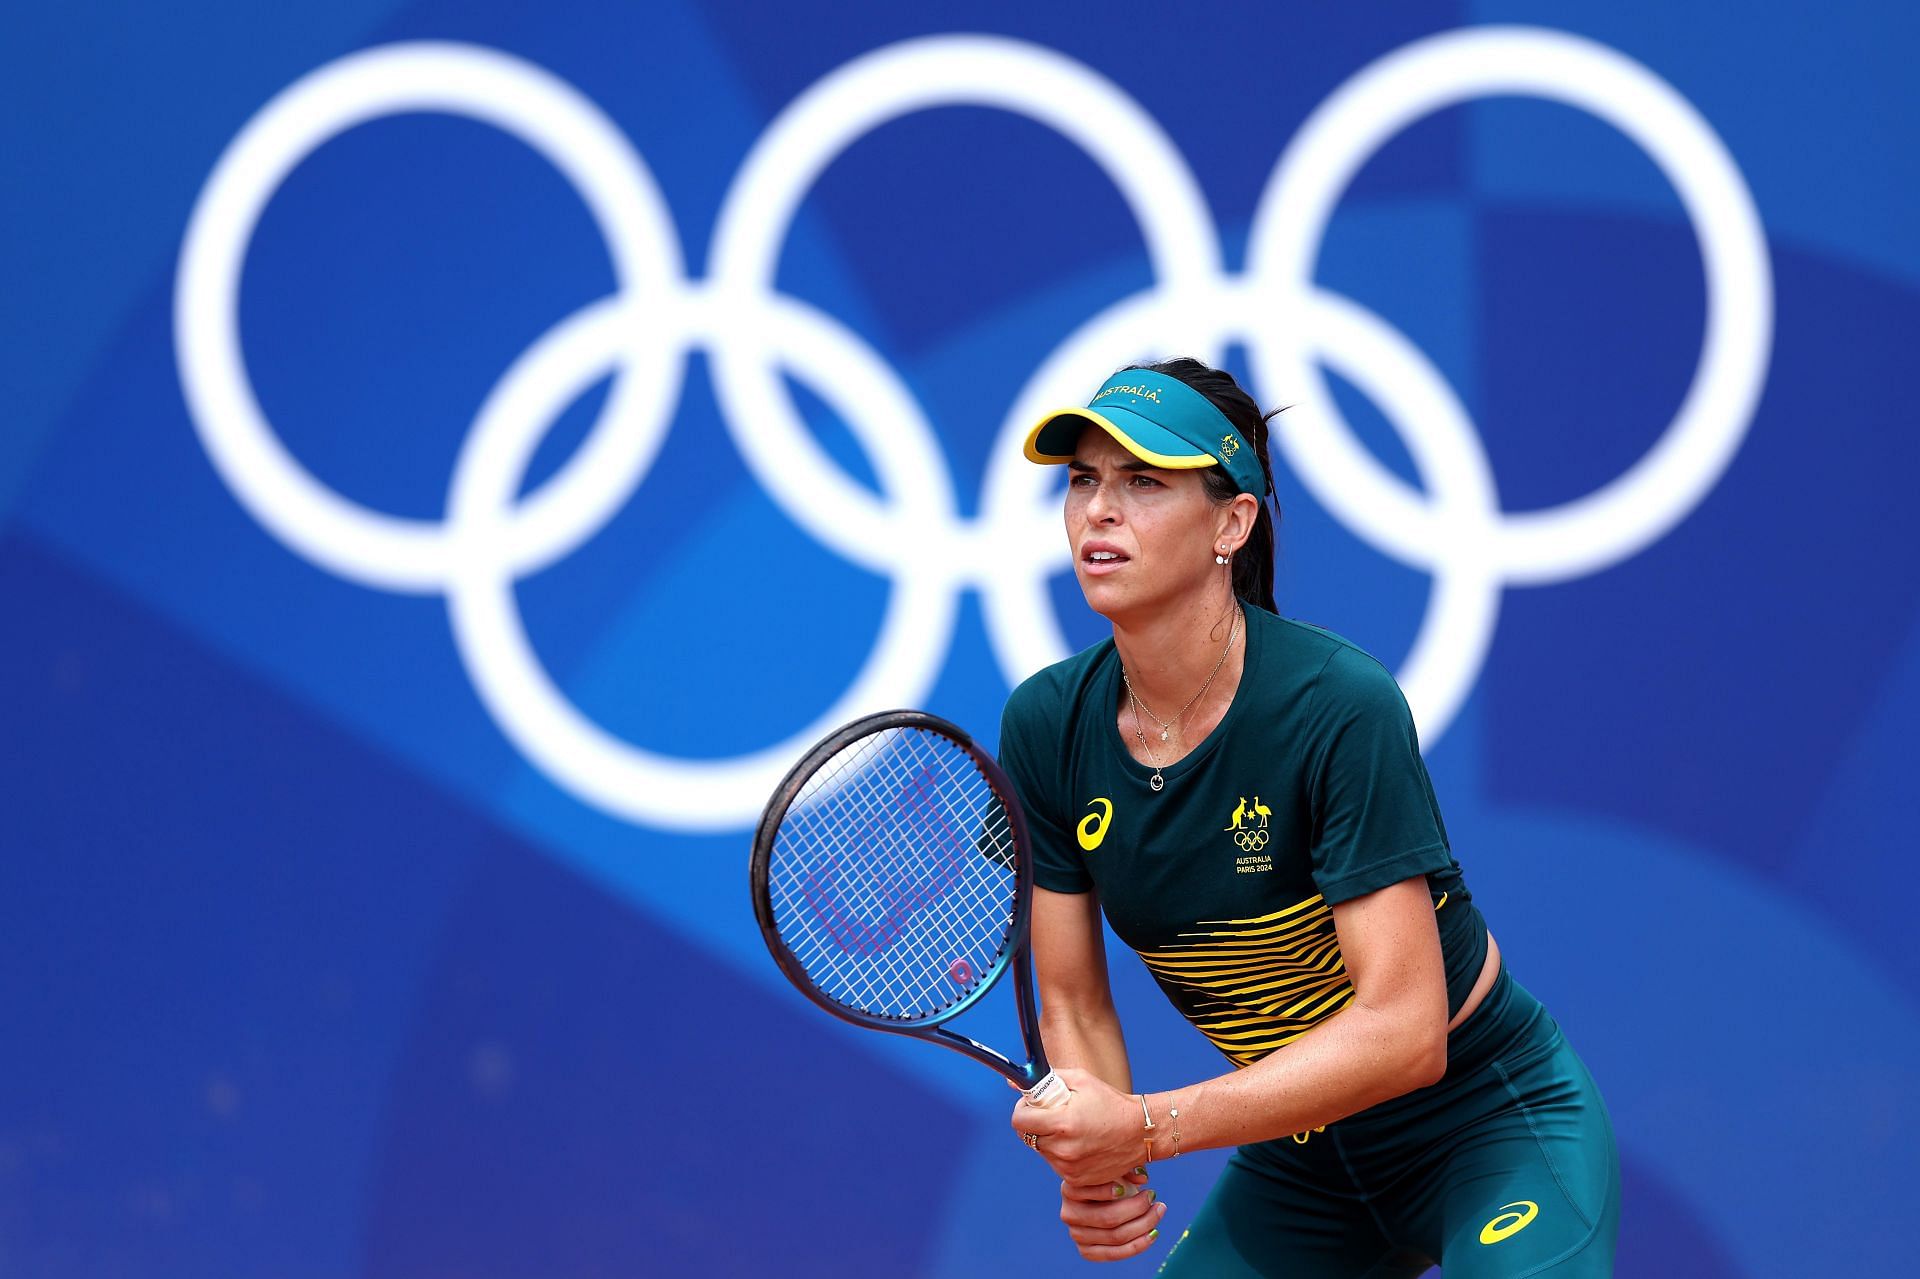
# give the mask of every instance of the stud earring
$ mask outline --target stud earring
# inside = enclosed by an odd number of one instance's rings
[[[1226,548],[1223,544],[1215,557],[1215,561],[1217,565],[1224,566],[1230,562],[1229,557],[1226,553]]]

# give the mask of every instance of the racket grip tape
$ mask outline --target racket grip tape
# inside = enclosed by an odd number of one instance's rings
[[[1070,1090],[1063,1080],[1055,1072],[1049,1071],[1047,1075],[1024,1094],[1028,1104],[1038,1107],[1045,1107],[1063,1103],[1070,1095]]]

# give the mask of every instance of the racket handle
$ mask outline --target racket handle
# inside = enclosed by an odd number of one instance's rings
[[[1064,1102],[1070,1095],[1070,1090],[1063,1080],[1054,1072],[1049,1071],[1047,1075],[1024,1094],[1028,1104],[1038,1107],[1046,1107]]]

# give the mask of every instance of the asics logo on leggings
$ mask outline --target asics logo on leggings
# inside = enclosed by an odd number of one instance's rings
[[[1714,132],[1686,100],[1652,72],[1601,44],[1545,29],[1483,26],[1419,40],[1363,68],[1314,111],[1280,154],[1253,220],[1245,270],[1230,273],[1199,183],[1158,123],[1111,81],[1055,50],[1006,38],[949,35],[905,41],[853,59],[806,90],[771,122],[744,161],[723,203],[704,273],[689,272],[662,194],[645,160],[594,103],[548,72],[499,50],[438,41],[382,46],[331,62],[284,89],[241,129],[212,170],[186,229],[174,297],[177,362],[195,430],[224,482],[263,528],[316,566],[373,589],[444,596],[459,657],[485,706],[525,758],[589,804],[642,824],[689,830],[745,827],[793,757],[831,725],[878,707],[922,704],[944,664],[963,591],[979,590],[998,664],[1011,682],[1068,653],[1046,582],[1068,565],[1049,473],[1021,459],[1020,434],[1042,408],[1077,401],[1127,358],[1182,351],[1219,361],[1231,342],[1246,344],[1258,400],[1296,405],[1275,427],[1275,448],[1321,504],[1376,549],[1434,577],[1422,626],[1400,676],[1427,743],[1437,741],[1479,677],[1506,587],[1572,580],[1637,553],[1686,516],[1716,482],[1743,440],[1763,382],[1771,344],[1772,288],[1762,228],[1742,176]],[[1352,175],[1405,125],[1448,105],[1499,94],[1565,102],[1608,121],[1643,146],[1675,186],[1696,230],[1708,292],[1701,362],[1665,433],[1642,459],[1596,492],[1549,510],[1505,512],[1478,432],[1447,380],[1402,333],[1313,280],[1320,241]],[[284,180],[319,146],[358,124],[404,112],[447,112],[491,124],[534,147],[577,188],[609,249],[617,289],[555,325],[508,367],[480,409],[453,465],[444,520],[407,519],[364,507],[322,484],[281,443],[250,385],[237,314],[243,263],[261,213]],[[1103,167],[1137,220],[1156,283],[1092,316],[1037,364],[1003,419],[976,516],[964,517],[932,422],[890,365],[845,323],[775,289],[783,239],[821,170],[864,133],[909,113],[953,104],[1005,109],[1057,130]],[[643,480],[673,419],[690,353],[705,351],[727,428],[755,476],[794,523],[833,551],[891,580],[891,598],[873,648],[852,683],[800,733],[735,758],[693,760],[646,751],[593,724],[554,684],[531,645],[514,596],[515,581],[569,554],[611,519]],[[1361,446],[1329,394],[1328,367],[1372,398],[1407,443],[1421,486],[1407,485]],[[803,382],[841,416],[871,459],[880,497],[839,469],[806,429],[783,378]],[[521,483],[541,438],[581,392],[610,376],[610,392],[583,443],[552,477],[524,496]]]
[[[1538,1205],[1531,1201],[1517,1201],[1503,1206],[1500,1214],[1485,1224],[1479,1233],[1479,1242],[1484,1245],[1492,1245],[1516,1234],[1532,1222],[1539,1212]]]

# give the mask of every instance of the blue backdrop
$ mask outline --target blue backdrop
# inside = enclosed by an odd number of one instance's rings
[[[326,5],[42,6],[15,13],[0,53],[6,427],[0,431],[0,1272],[41,1277],[1079,1273],[1047,1172],[1005,1130],[1006,1090],[959,1057],[831,1023],[789,990],[760,947],[745,889],[747,830],[775,775],[823,725],[871,703],[924,705],[990,735],[1011,680],[1100,634],[1062,565],[1045,473],[1010,459],[1008,425],[1140,354],[1188,350],[1230,360],[1280,419],[1281,610],[1349,635],[1397,670],[1415,707],[1456,852],[1517,976],[1547,1001],[1604,1086],[1624,1150],[1623,1274],[1897,1274],[1911,1186],[1920,1013],[1908,874],[1920,804],[1907,766],[1920,692],[1920,543],[1910,369],[1920,338],[1916,22],[1910,5],[1747,6],[1737,18],[1671,3],[1105,6],[1097,23],[1064,5],[338,2]],[[1113,959],[1140,1080],[1164,1087],[1221,1069],[1122,950]],[[1176,1230],[1197,1207],[1217,1157],[1156,1171]]]

